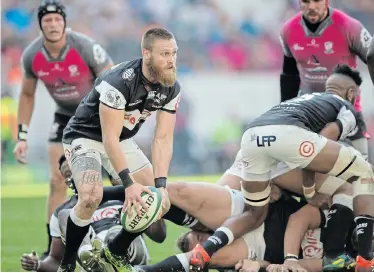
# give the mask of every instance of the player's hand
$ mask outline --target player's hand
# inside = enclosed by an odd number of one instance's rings
[[[338,114],[337,118],[342,124],[342,130],[341,134],[340,139],[343,139],[347,137],[351,132],[355,130],[357,124],[356,123],[356,118],[352,112],[352,111],[346,108],[346,106],[343,106],[340,110],[339,114]]]
[[[254,261],[246,259],[239,261],[235,266],[235,270],[241,272],[259,272],[261,265],[259,261]]]
[[[296,272],[307,272],[307,270],[302,267],[299,263],[298,261],[288,260],[286,260],[282,266],[283,271]]]
[[[13,153],[15,156],[18,162],[22,164],[26,164],[27,163],[26,159],[27,147],[28,149],[27,142],[25,141],[18,141],[13,151]]]
[[[330,195],[320,193],[316,192],[314,196],[310,199],[307,199],[307,201],[310,205],[323,209],[327,209],[331,207],[332,203],[332,199]]]
[[[38,256],[35,251],[31,251],[33,252],[29,254],[23,254],[21,258],[21,265],[24,270],[29,271],[37,271],[38,266],[39,264],[39,260]]]
[[[151,195],[153,194],[151,190],[147,187],[137,183],[133,180],[134,182],[133,184],[125,189],[125,198],[126,198],[124,203],[123,210],[124,212],[127,211],[129,217],[133,217],[132,216],[133,211],[132,206],[134,207],[139,217],[140,215],[141,217],[141,210],[143,207],[145,211],[148,211],[148,208],[144,201],[142,200],[141,195],[144,191],[145,192]]]

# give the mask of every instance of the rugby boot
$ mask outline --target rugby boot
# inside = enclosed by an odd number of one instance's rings
[[[356,263],[354,259],[348,255],[346,254],[342,254],[332,258],[325,256],[323,259],[323,272],[335,272],[350,271],[354,271],[354,270]]]
[[[135,271],[133,267],[131,265],[127,256],[127,254],[125,257],[113,254],[106,245],[102,250],[101,253],[101,257],[104,258],[107,263],[111,264],[116,272],[131,272]]]
[[[199,244],[197,244],[193,250],[191,252],[192,256],[190,260],[190,270],[199,272],[204,270],[205,269],[205,265],[210,261],[210,257],[203,247]]]
[[[373,259],[370,261],[367,260],[360,256],[357,256],[356,261],[356,266],[355,271],[358,272],[374,272],[374,259]]]
[[[81,252],[79,256],[80,264],[86,272],[108,272],[113,271],[113,270],[112,266],[105,261],[101,256],[101,251],[103,247],[103,245],[102,241],[98,239],[94,239],[92,242],[92,250],[85,250]]]

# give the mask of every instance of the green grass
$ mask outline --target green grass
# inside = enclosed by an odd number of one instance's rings
[[[23,253],[29,253],[34,249],[40,254],[46,249],[47,241],[45,222],[45,214],[46,194],[48,191],[48,185],[44,184],[36,185],[21,185],[23,186],[8,185],[2,186],[1,191],[1,271],[14,272],[22,271],[20,264],[20,258]],[[167,223],[167,238],[163,244],[157,244],[147,239],[147,243],[151,257],[151,263],[157,262],[177,252],[175,244],[177,237],[185,230],[171,223]],[[178,177],[178,180],[216,182],[217,176],[208,176],[206,177]]]

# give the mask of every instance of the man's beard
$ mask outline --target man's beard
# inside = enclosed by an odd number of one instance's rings
[[[175,66],[171,69],[165,69],[158,67],[154,64],[154,61],[152,57],[147,65],[147,66],[150,76],[163,86],[166,87],[171,87],[175,84],[176,80],[176,70]],[[167,70],[167,72],[164,71]]]

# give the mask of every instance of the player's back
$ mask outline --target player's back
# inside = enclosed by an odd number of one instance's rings
[[[366,29],[356,20],[339,10],[330,8],[328,17],[320,24],[315,32],[311,31],[302,16],[301,11],[284,25],[281,35],[281,39],[284,52],[287,57],[293,57],[296,61],[300,76],[301,84],[300,90],[302,94],[324,91],[325,83],[327,79],[337,64],[346,64],[353,68],[357,67],[357,56],[364,60],[367,52],[367,48],[370,42],[370,35]]]
[[[259,117],[249,124],[248,128],[251,128],[259,126],[274,125],[294,125],[317,133],[321,131],[328,123],[336,121],[338,114],[343,106],[345,106],[349,109],[356,115],[356,113],[352,104],[340,97],[331,93],[314,93],[308,94],[284,102],[274,107]]]

